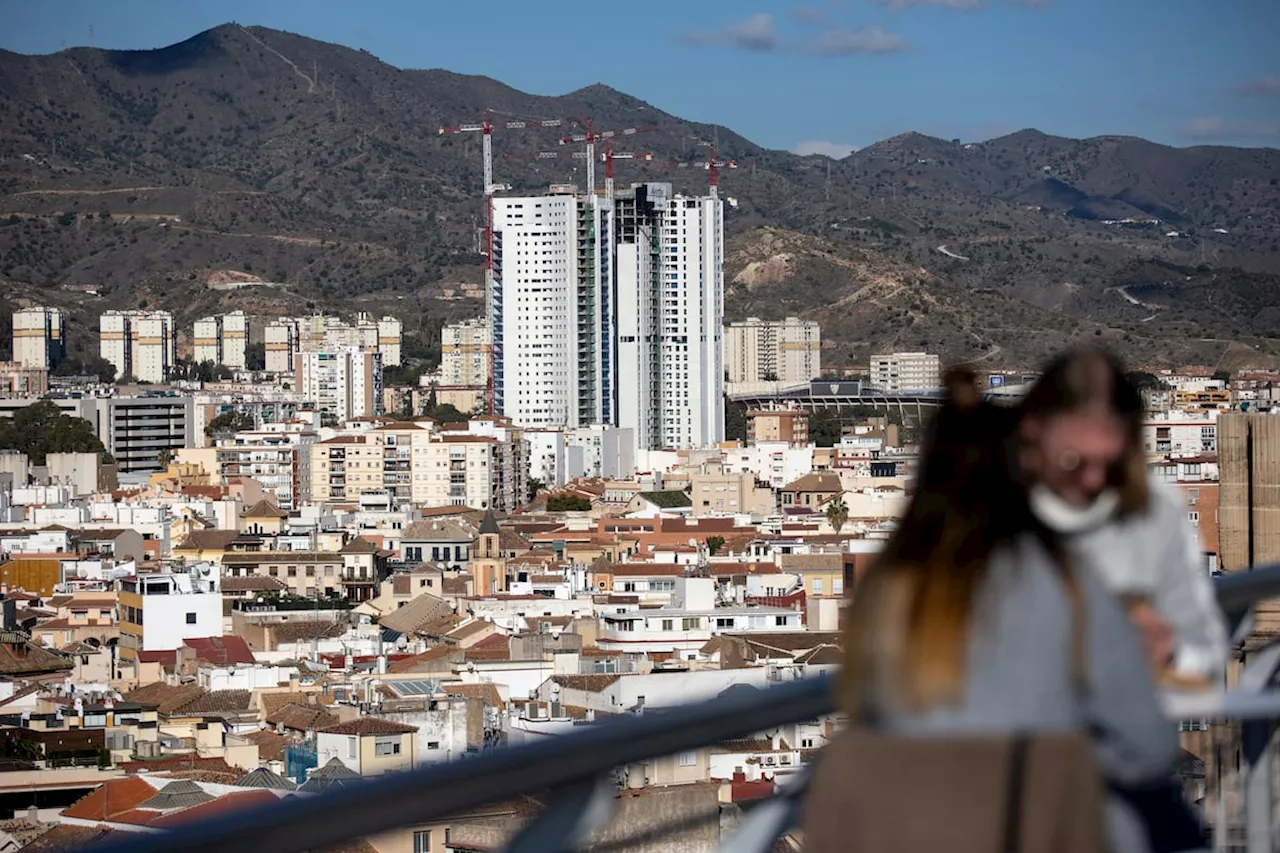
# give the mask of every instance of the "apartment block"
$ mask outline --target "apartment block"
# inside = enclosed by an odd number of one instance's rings
[[[303,352],[295,356],[295,386],[304,399],[311,403],[336,424],[358,417],[366,417],[382,413],[382,358],[380,352],[349,347],[337,351]]]
[[[873,387],[889,393],[900,393],[938,390],[941,384],[941,363],[938,355],[921,352],[898,352],[873,355],[870,362],[870,382]]]
[[[491,337],[488,322],[484,319],[474,319],[444,326],[441,333],[441,360],[439,372],[439,383],[446,386],[470,386],[475,387],[487,385],[491,364]]]
[[[670,183],[648,183],[634,186],[617,197],[617,352],[618,426],[633,430],[637,450],[707,447],[723,440],[723,204],[717,196],[691,197],[673,194]]]
[[[345,434],[312,444],[310,452],[310,488],[313,501],[350,502],[372,492],[387,494],[393,505],[404,503],[429,506],[464,506],[480,509],[514,510],[522,496],[524,484],[520,441],[453,431],[437,433],[424,423],[405,422],[388,424],[357,434]]]
[[[1218,412],[1208,411],[1195,413],[1176,411],[1149,415],[1143,426],[1143,437],[1144,451],[1150,456],[1196,456],[1216,453],[1218,448]]]
[[[13,360],[24,367],[49,371],[56,367],[65,355],[66,331],[66,318],[61,309],[48,307],[33,307],[16,310],[12,317],[12,344]]]
[[[208,361],[236,370],[247,369],[247,348],[249,341],[250,319],[242,310],[225,314],[202,318],[196,321],[193,328],[193,358],[198,363]]]
[[[747,411],[747,441],[749,445],[765,443],[779,442],[798,447],[807,445],[809,441],[808,425],[809,413],[801,409],[762,409]]]
[[[130,376],[141,382],[160,384],[166,382],[170,371],[176,361],[176,338],[172,314],[161,311],[107,311],[100,316],[100,355],[116,368],[115,380]]]
[[[278,507],[285,510],[296,509],[310,499],[309,447],[317,438],[317,434],[309,429],[292,431],[276,430],[256,430],[239,432],[229,437],[218,439],[215,446],[217,473],[224,483],[228,477],[247,476],[259,481]]]
[[[0,396],[38,397],[48,392],[48,378],[49,372],[46,368],[30,366],[19,361],[0,362]]]
[[[794,316],[781,321],[767,321],[757,318],[731,323],[725,329],[725,369],[729,383],[737,383],[775,381],[801,384],[821,375],[820,328],[816,321],[802,321]]]
[[[340,318],[329,315],[313,315],[293,320],[297,329],[296,347],[301,352],[330,350],[341,348],[360,348],[381,353],[384,365],[397,366],[401,365],[403,328],[401,320],[388,316],[376,320],[362,311],[357,316],[354,324],[349,324]]]
[[[210,564],[196,564],[184,572],[168,572],[139,575],[118,580],[118,622],[120,630],[119,657],[124,662],[137,661],[139,651],[174,651],[188,639],[222,635],[222,598],[218,569]]]
[[[271,321],[264,329],[264,367],[267,372],[278,374],[292,373],[295,369],[295,355],[298,351],[299,330],[298,321],[292,318],[282,318]]]
[[[575,426],[614,421],[614,324],[612,252],[612,213],[600,198],[565,194],[494,199],[494,265],[489,324],[496,353],[494,376],[495,411],[522,426]]]

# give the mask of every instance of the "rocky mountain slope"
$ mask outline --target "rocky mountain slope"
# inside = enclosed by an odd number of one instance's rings
[[[160,50],[125,52],[78,48],[36,57],[0,52],[0,299],[10,306],[37,299],[74,310],[73,346],[94,350],[96,315],[107,307],[168,307],[186,320],[211,311],[391,310],[406,319],[411,352],[426,355],[436,343],[441,322],[478,313],[479,134],[439,134],[440,126],[476,121],[487,107],[499,118],[592,118],[596,130],[656,125],[617,147],[680,162],[705,161],[712,143],[738,166],[722,172],[721,193],[729,199],[729,317],[793,313],[822,319],[831,365],[858,364],[869,348],[920,345],[998,365],[1035,357],[1047,346],[1080,334],[1115,338],[1134,359],[1268,362],[1277,352],[1275,313],[1280,307],[1280,151],[1167,147],[1129,138],[1066,140],[1028,131],[973,145],[904,133],[837,162],[762,149],[732,131],[681,119],[600,84],[559,97],[531,96],[488,78],[392,68],[366,53],[281,32],[229,24]],[[579,159],[533,160],[524,155],[542,150],[573,151],[560,143],[564,129],[496,133],[497,180],[534,192],[552,181],[583,180]],[[666,170],[636,161],[618,161],[619,182],[672,179],[680,190],[705,191],[705,169]]]

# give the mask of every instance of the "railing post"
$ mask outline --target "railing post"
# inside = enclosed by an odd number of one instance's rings
[[[1271,741],[1275,730],[1274,723],[1266,720],[1246,721],[1242,727],[1242,740],[1244,763],[1244,800],[1246,831],[1246,853],[1272,853],[1273,849],[1273,753]]]

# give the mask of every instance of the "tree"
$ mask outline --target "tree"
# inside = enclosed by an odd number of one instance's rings
[[[218,415],[207,423],[204,430],[206,437],[211,437],[220,432],[235,432],[253,429],[256,425],[253,416],[235,409],[231,409]]]
[[[530,477],[527,482],[527,496],[526,501],[531,502],[536,499],[537,495],[546,488],[546,484],[538,478]]]
[[[1133,371],[1126,374],[1125,378],[1138,390],[1164,390],[1168,388],[1168,385],[1151,373],[1143,371]]]
[[[246,348],[246,368],[251,371],[260,371],[265,370],[265,345],[261,342],[249,343]]]
[[[167,469],[172,459],[172,452],[168,449],[161,449],[157,455],[157,461],[161,469]]]
[[[547,512],[590,511],[591,503],[586,497],[570,493],[560,493],[549,497],[547,501]]]
[[[0,449],[11,449],[26,453],[33,465],[45,465],[48,452],[77,452],[102,453],[105,449],[88,421],[65,414],[52,401],[42,400],[15,412],[12,417],[0,419]]]
[[[706,538],[706,545],[710,556],[716,555],[725,546],[726,542],[724,537],[717,535],[713,535]]]
[[[843,526],[847,523],[849,515],[848,509],[841,494],[829,502],[827,507],[826,514],[828,521],[832,526],[836,534],[839,534]]]
[[[746,414],[746,408],[741,404],[726,398],[724,419],[725,425],[725,438],[729,441],[737,441],[746,443],[748,435],[748,424]]]
[[[839,443],[842,436],[842,423],[841,414],[837,409],[823,409],[813,412],[809,420],[809,438],[817,447],[831,447]]]

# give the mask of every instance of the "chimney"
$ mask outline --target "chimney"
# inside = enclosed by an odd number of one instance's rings
[[[34,803],[27,808],[27,821],[34,824],[39,824],[40,822],[38,808]]]

